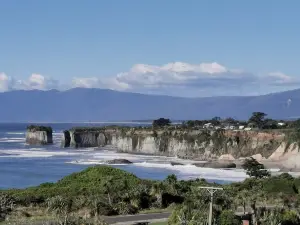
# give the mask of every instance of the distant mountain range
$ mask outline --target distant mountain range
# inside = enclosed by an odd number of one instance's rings
[[[209,119],[216,116],[223,117],[232,117],[236,119],[246,119],[255,111],[261,111],[267,113],[271,118],[283,119],[296,118],[300,116],[300,89],[260,96],[228,97],[185,98],[166,96],[148,95],[133,93],[115,91],[103,89],[94,89],[77,88],[64,91],[59,91],[55,90],[45,91],[34,90],[28,91],[15,91],[0,93],[0,122],[69,122],[110,121],[149,120],[161,117],[169,118],[174,120],[197,119]]]

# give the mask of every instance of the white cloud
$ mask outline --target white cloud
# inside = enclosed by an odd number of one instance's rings
[[[271,84],[276,85],[299,85],[300,81],[299,79],[285,74],[281,72],[272,72],[267,75],[269,76],[266,76],[266,80],[267,78]]]
[[[103,78],[91,77],[89,78],[73,78],[72,83],[72,87],[92,88],[105,88],[115,90],[126,90],[130,88],[129,84],[121,82],[114,78]]]
[[[198,96],[233,95],[263,94],[273,91],[281,91],[300,84],[300,79],[280,72],[273,72],[259,76],[253,73],[238,69],[228,68],[216,62],[196,64],[191,64],[180,62],[175,62],[159,66],[155,65],[139,64],[134,65],[127,72],[123,72],[110,77],[87,77],[84,73],[82,77],[75,77],[68,83],[63,86],[58,81],[40,74],[33,73],[27,80],[17,80],[10,77],[3,73],[0,73],[0,92],[19,89],[29,90],[36,89],[42,90],[57,89],[64,89],[76,87],[91,88],[100,88],[124,91],[137,92],[151,94],[164,94],[182,96]]]
[[[0,92],[3,92],[11,90],[13,83],[13,79],[5,74],[6,73],[0,73]]]
[[[161,66],[155,66],[143,64],[139,64],[135,65],[127,72],[117,74],[116,79],[118,82],[125,83],[132,87],[138,87],[142,86],[147,87],[177,86],[188,85],[195,85],[193,84],[201,85],[201,81],[205,86],[209,83],[213,83],[224,82],[225,80],[234,82],[242,79],[251,80],[252,76],[251,74],[236,70],[231,70],[215,62],[213,63],[203,63],[198,65],[194,65],[180,62],[176,62],[174,63],[169,63],[165,65]]]
[[[34,73],[26,80],[17,80],[10,77],[3,73],[0,73],[0,92],[2,92],[14,90],[35,90],[33,89],[42,90],[59,89],[60,87],[59,83],[58,81],[48,77],[46,77],[40,74],[36,74]]]
[[[60,88],[59,81],[51,78],[50,77],[46,77],[40,74],[33,73],[28,79],[24,81],[20,80],[17,81],[16,89],[33,90],[43,90],[58,89]]]
[[[123,72],[109,78],[94,77],[90,78],[74,78],[72,83],[74,87],[97,88],[104,88],[154,94],[165,94],[183,96],[200,96],[223,95],[234,95],[263,94],[275,90],[281,90],[292,85],[299,84],[298,79],[279,72],[274,72],[261,76],[239,69],[234,69],[228,68],[216,62],[211,63],[191,64],[180,62],[175,62],[160,66],[144,64],[136,64],[127,72]]]

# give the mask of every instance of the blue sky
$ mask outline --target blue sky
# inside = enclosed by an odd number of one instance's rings
[[[228,1],[218,0],[153,0],[149,1],[133,0],[124,1],[116,0],[86,0],[53,0],[49,1],[31,0],[1,0],[0,8],[0,91],[7,91],[15,89],[41,89],[45,90],[53,88],[64,89],[74,87],[95,87],[154,94],[190,96],[235,95],[261,94],[271,92],[298,88],[300,83],[300,65],[298,61],[300,57],[300,30],[299,26],[300,18],[299,10],[300,2],[296,0],[285,1],[257,0],[248,1],[232,0]]]

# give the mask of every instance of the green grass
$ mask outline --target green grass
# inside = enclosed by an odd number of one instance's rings
[[[42,201],[50,197],[60,195],[66,197],[72,197],[84,195],[86,196],[98,194],[103,194],[105,191],[105,186],[109,186],[110,191],[116,190],[114,191],[130,190],[143,182],[143,181],[131,173],[125,172],[125,171],[108,166],[94,166],[86,169],[81,172],[70,174],[72,175],[67,176],[56,183],[45,183],[38,186],[25,189],[14,189],[3,192],[6,192],[12,194],[12,196],[20,200],[31,202],[33,200],[37,200]]]

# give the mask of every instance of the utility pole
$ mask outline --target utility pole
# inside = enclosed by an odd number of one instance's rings
[[[223,190],[223,188],[214,187],[210,187],[202,186],[198,188],[202,189],[206,189],[210,194],[211,198],[209,210],[209,216],[208,225],[212,225],[212,218],[213,202],[213,195],[216,191],[221,190]]]

